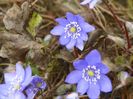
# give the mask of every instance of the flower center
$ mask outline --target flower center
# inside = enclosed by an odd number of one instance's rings
[[[18,85],[14,85],[14,89],[19,90],[20,88],[20,84],[16,84]]]
[[[91,70],[89,70],[88,73],[89,76],[92,77],[94,76],[94,72]]]
[[[70,30],[70,32],[74,33],[75,31],[76,33],[76,28],[75,27],[71,27]]]
[[[39,88],[43,85],[41,84],[43,83],[39,82],[35,85]]]
[[[64,29],[66,34],[65,38],[66,37],[71,37],[73,39],[77,39],[80,35],[81,28],[78,24],[77,22],[70,22],[69,25],[68,23]]]
[[[92,65],[94,66],[88,66],[87,68],[83,69],[82,74],[82,78],[84,79],[91,84],[91,83],[96,84],[98,79],[100,79],[100,69],[96,68],[96,66]]]
[[[22,79],[22,78],[17,76],[13,79],[12,80],[11,84],[10,82],[10,86],[9,90],[12,91],[20,90],[21,88],[21,84],[20,86]]]

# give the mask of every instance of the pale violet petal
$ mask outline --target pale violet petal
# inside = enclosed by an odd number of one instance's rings
[[[73,65],[75,69],[83,71],[82,70],[85,68],[87,68],[88,64],[85,60],[81,59],[79,60],[77,60],[73,62]]]
[[[58,35],[56,36],[61,35],[66,31],[64,31],[64,27],[60,25],[56,26],[49,32],[53,35]]]
[[[75,70],[71,72],[71,74],[70,72],[66,78],[65,82],[72,84],[79,83],[77,82],[81,79],[82,75],[82,71]]]
[[[66,46],[66,47],[69,51],[71,49],[75,46],[76,42],[76,39],[72,39],[72,37],[70,41]]]
[[[98,83],[94,84],[93,83],[89,85],[89,89],[88,89],[87,93],[89,97],[89,98],[94,99],[98,99],[98,98],[100,94],[100,89],[98,84],[96,84]]]
[[[93,0],[85,0],[79,4],[84,5],[85,5],[91,2]]]
[[[93,65],[97,63],[101,63],[102,59],[101,61],[101,56],[98,50],[95,49],[91,51],[85,58],[85,59],[88,63],[89,65]]]
[[[89,83],[83,79],[82,79],[78,82],[77,87],[77,92],[78,92],[82,95],[86,93],[89,87]]]
[[[111,81],[107,76],[102,74],[98,82],[99,82],[100,88],[101,91],[104,92],[111,92],[112,90],[112,86]]]

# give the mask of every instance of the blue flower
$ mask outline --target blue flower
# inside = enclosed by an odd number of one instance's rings
[[[33,76],[33,79],[30,84],[26,89],[26,93],[28,97],[26,98],[29,99],[34,99],[34,98],[38,91],[39,91],[46,88],[46,84],[42,78],[38,76]]]
[[[26,98],[22,92],[31,81],[32,79],[32,72],[30,66],[29,66],[24,70],[21,64],[19,63],[20,62],[16,63],[16,72],[10,73],[5,73],[4,76],[5,84],[0,84],[0,90],[1,88],[0,93],[0,97],[2,97],[2,99],[26,99]]]
[[[66,19],[64,18],[57,18],[56,21],[57,22],[60,24],[58,25],[51,30],[51,34],[60,36],[59,41],[61,45],[65,45],[67,49],[72,49],[75,45],[78,49],[83,50],[84,46],[84,41],[87,41],[88,40],[88,36],[87,33],[90,32],[94,31],[95,30],[94,26],[91,25],[85,22],[85,20],[79,15],[73,15],[72,13],[68,12],[66,14]]]
[[[97,3],[101,3],[101,0],[85,0],[79,4],[84,5],[89,4],[89,8],[92,9],[94,8]]]
[[[104,92],[108,92],[112,91],[112,85],[110,79],[104,74],[107,74],[109,72],[109,68],[104,64],[102,62],[100,53],[96,50],[92,50],[85,58],[86,59],[77,60],[73,62],[74,68],[77,70],[72,71],[67,77],[65,81],[66,82],[72,84],[76,84],[77,82],[77,92],[78,92],[82,95],[86,93],[87,93],[89,97],[95,99],[93,98],[98,98],[100,94],[100,91]]]

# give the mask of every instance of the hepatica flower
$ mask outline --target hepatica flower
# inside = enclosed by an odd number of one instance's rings
[[[27,99],[34,99],[34,98],[38,91],[39,91],[46,88],[46,84],[42,78],[38,76],[33,76],[33,79],[30,84],[26,89]]]
[[[107,74],[109,72],[109,68],[104,64],[102,62],[100,53],[96,50],[92,50],[85,58],[86,59],[77,60],[73,62],[74,68],[77,70],[72,71],[67,77],[65,81],[66,82],[72,84],[76,84],[77,82],[77,92],[78,92],[82,95],[86,93],[87,93],[87,94],[90,98],[95,99],[99,97],[100,93],[100,91],[104,92],[108,92],[112,91],[112,85],[110,79],[104,74]]]
[[[91,25],[86,22],[85,21],[80,15],[73,15],[72,13],[68,12],[66,14],[66,18],[58,18],[57,17],[56,22],[60,23],[58,25],[51,30],[51,34],[60,36],[59,41],[61,45],[65,45],[67,49],[72,49],[74,46],[81,50],[83,50],[84,46],[84,41],[87,41],[88,39],[88,35],[86,34],[95,30],[94,26]]]
[[[30,66],[29,66],[24,70],[21,64],[19,63],[17,63],[16,66],[16,72],[10,73],[6,73],[4,74],[5,84],[0,84],[0,97],[3,97],[1,98],[0,99],[26,99],[26,98],[24,94],[22,92],[29,83],[31,82],[32,78],[32,72]]]
[[[79,4],[84,5],[89,4],[89,8],[92,9],[97,5],[95,4],[101,3],[101,0],[85,0]]]

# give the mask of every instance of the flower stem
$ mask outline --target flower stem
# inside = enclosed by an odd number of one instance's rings
[[[74,47],[74,52],[73,50],[74,55],[76,58],[79,57],[79,53],[76,47]]]
[[[119,20],[114,12],[109,4],[104,0],[103,0],[104,4],[105,4],[112,14],[116,22],[119,26],[122,32],[125,34],[127,41],[128,45],[127,43],[127,48],[130,49],[131,47],[130,41],[127,29],[124,23]]]

